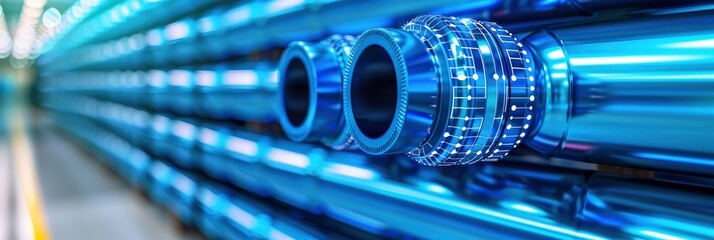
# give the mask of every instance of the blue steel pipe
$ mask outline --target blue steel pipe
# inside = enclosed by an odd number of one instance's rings
[[[708,175],[714,174],[714,149],[709,146],[714,140],[711,123],[714,119],[714,97],[709,90],[714,88],[714,55],[711,54],[714,44],[710,39],[714,38],[712,12],[705,12],[653,17],[619,22],[606,22],[584,26],[540,31],[529,35],[523,39],[534,53],[537,63],[538,88],[541,92],[537,100],[538,111],[535,117],[540,120],[536,128],[529,134],[528,145],[543,154],[600,163]]]
[[[424,16],[414,19],[401,29],[379,29],[367,31],[357,40],[343,90],[346,119],[360,148],[371,154],[407,152],[413,159],[428,165],[464,164],[486,160],[497,160],[507,155],[508,151],[523,143],[545,155],[584,160],[589,162],[709,175],[714,174],[714,149],[706,145],[714,141],[710,122],[714,121],[714,96],[705,90],[714,88],[714,56],[710,55],[713,21],[710,12],[696,12],[600,23],[539,31],[521,38],[492,23],[475,21],[471,19]],[[374,74],[375,64],[387,69],[390,74]],[[369,99],[370,94],[381,94],[379,100]],[[373,109],[385,109],[382,115]],[[384,88],[391,89],[382,95]]]
[[[355,40],[352,36],[334,35],[318,43],[294,42],[288,46],[280,60],[279,71],[278,104],[280,124],[288,137],[295,141],[319,141],[332,149],[340,150],[351,147],[353,141],[345,124],[342,102],[342,85],[347,59]]]

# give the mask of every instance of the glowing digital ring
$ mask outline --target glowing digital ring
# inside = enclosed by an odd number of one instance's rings
[[[330,147],[341,150],[350,147],[352,140],[349,130],[345,127],[345,122],[342,112],[342,78],[344,74],[347,59],[346,55],[350,52],[355,39],[351,36],[342,36],[334,35],[325,40],[318,43],[295,42],[290,44],[284,52],[279,65],[279,102],[283,105],[279,109],[280,123],[287,136],[294,141],[319,141]],[[298,110],[292,110],[286,106],[299,100],[308,102],[301,105]],[[304,75],[291,79],[290,75],[304,70]],[[295,87],[295,83],[307,85],[305,90],[302,85]],[[296,66],[295,61],[299,62]]]
[[[441,90],[440,103],[430,135],[425,142],[408,153],[411,158],[425,165],[450,165],[467,164],[484,160],[494,161],[506,155],[510,149],[515,148],[523,138],[530,123],[534,95],[533,68],[533,63],[520,43],[505,30],[496,24],[476,21],[471,19],[436,16],[420,16],[406,24],[402,29],[414,34],[424,42],[434,56],[438,76],[447,88]]]

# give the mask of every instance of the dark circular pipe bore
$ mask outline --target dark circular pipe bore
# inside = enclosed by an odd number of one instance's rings
[[[388,52],[380,46],[373,45],[366,48],[355,62],[351,90],[351,106],[353,111],[353,115],[357,126],[364,135],[370,138],[377,138],[385,134],[389,128],[394,117],[397,105],[398,93],[397,77],[393,62]]]
[[[284,99],[283,103],[290,123],[294,126],[300,126],[305,122],[310,104],[311,104],[310,96],[309,77],[305,64],[299,58],[293,58],[288,65],[284,81]]]

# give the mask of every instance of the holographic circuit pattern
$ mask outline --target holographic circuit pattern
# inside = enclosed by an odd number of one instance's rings
[[[441,76],[444,80],[448,78],[451,83],[451,101],[446,121],[446,127],[442,132],[431,132],[442,136],[435,142],[426,142],[409,153],[412,158],[427,165],[436,165],[467,164],[482,160],[495,161],[508,154],[509,150],[518,146],[529,127],[533,105],[535,88],[533,82],[531,60],[525,57],[528,53],[512,34],[494,23],[436,16],[421,16],[406,24],[402,29],[412,32],[421,37],[449,68],[448,76]]]

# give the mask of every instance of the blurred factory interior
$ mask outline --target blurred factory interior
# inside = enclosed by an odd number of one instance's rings
[[[443,1],[411,0],[1,0],[0,8],[0,239],[667,239],[714,239],[714,3],[703,0],[465,0]]]

